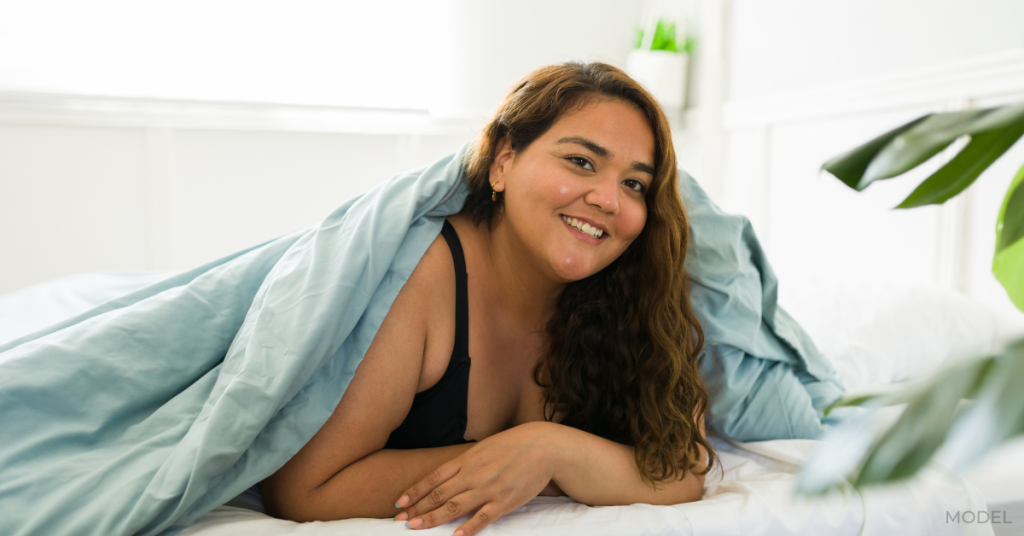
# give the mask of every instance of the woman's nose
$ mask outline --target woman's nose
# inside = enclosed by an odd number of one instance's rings
[[[609,213],[613,213],[618,209],[619,201],[619,192],[617,187],[617,179],[609,176],[596,181],[592,183],[592,187],[585,197],[585,201],[601,211]]]

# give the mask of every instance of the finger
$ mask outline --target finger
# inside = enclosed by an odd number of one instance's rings
[[[468,490],[468,486],[458,478],[453,477],[428,493],[416,503],[404,510],[407,515],[406,519],[410,520],[416,517],[441,507],[448,500]]]
[[[396,503],[396,508],[404,508],[417,503],[425,496],[429,494],[433,489],[447,481],[458,473],[460,469],[460,464],[454,463],[453,460],[439,466],[418,482],[411,488],[405,491]]]
[[[490,502],[481,507],[472,518],[462,525],[454,532],[454,536],[472,536],[497,519],[506,513],[495,502]]]
[[[472,490],[452,497],[437,508],[417,517],[411,518],[409,528],[431,528],[470,514],[484,502],[482,493],[476,490]]]

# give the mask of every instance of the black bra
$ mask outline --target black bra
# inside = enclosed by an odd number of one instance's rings
[[[472,442],[464,439],[467,423],[467,405],[469,376],[471,360],[468,354],[468,307],[467,276],[464,256],[461,244],[453,226],[445,219],[441,232],[451,251],[455,268],[456,288],[456,312],[455,345],[448,365],[441,379],[433,386],[415,395],[411,409],[401,425],[392,432],[384,448],[389,449],[403,449],[430,448]]]

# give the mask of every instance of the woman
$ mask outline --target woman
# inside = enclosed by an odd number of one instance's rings
[[[510,93],[464,163],[470,194],[462,211],[449,219],[397,297],[332,417],[300,452],[260,486],[268,513],[295,520],[396,516],[414,529],[428,528],[471,514],[454,534],[468,536],[540,494],[566,495],[586,504],[676,504],[700,499],[704,475],[715,457],[704,437],[703,418],[708,398],[695,366],[704,335],[690,308],[683,262],[689,239],[686,218],[676,187],[676,163],[666,119],[654,99],[620,70],[605,64],[572,62],[533,71]]]

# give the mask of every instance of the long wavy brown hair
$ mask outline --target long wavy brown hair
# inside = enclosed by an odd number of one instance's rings
[[[697,358],[704,341],[703,331],[691,308],[684,261],[690,238],[687,216],[678,193],[676,160],[667,119],[654,97],[621,70],[604,63],[568,62],[536,69],[515,85],[467,154],[464,168],[470,192],[461,213],[470,214],[477,225],[486,221],[491,229],[502,214],[503,195],[493,202],[489,178],[499,140],[508,136],[513,154],[525,149],[565,114],[602,99],[616,99],[634,106],[646,116],[655,137],[655,176],[646,194],[647,220],[641,233],[620,257],[598,273],[567,285],[558,299],[556,312],[547,326],[550,344],[547,354],[534,370],[534,379],[545,391],[545,419],[563,414],[562,423],[635,448],[636,464],[644,480],[656,487],[656,482],[680,479],[701,463],[697,444],[708,450],[709,462],[704,475],[718,459],[697,426],[708,408],[708,394],[698,372]]]

